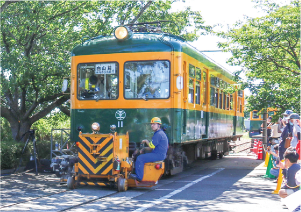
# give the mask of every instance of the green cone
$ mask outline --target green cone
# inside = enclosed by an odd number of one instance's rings
[[[270,155],[267,168],[266,173],[263,177],[268,178],[273,178],[271,179],[276,178],[274,175],[270,174],[270,171],[272,167],[273,169],[272,158],[272,154],[270,154]]]

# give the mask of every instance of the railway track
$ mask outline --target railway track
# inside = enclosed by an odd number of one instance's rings
[[[241,139],[240,141],[236,141],[232,148],[233,148],[233,153],[249,153],[251,149],[251,140],[249,139]]]
[[[145,194],[146,193],[153,191],[160,188],[162,186],[170,185],[177,182],[178,181],[187,182],[185,181],[187,177],[187,176],[191,176],[196,174],[199,170],[195,171],[176,178],[169,181],[168,178],[170,177],[164,177],[165,183],[163,184],[159,184],[158,186],[144,190],[139,192],[138,188],[137,191],[136,195],[128,197],[122,200],[121,200],[117,203],[114,204],[117,205],[122,205],[124,204],[131,199],[133,199]],[[0,207],[0,211],[10,211],[15,209],[13,208],[20,207],[20,208],[24,205],[29,205],[34,201],[36,205],[39,200],[42,202],[41,200],[44,198],[55,198],[55,195],[67,193],[69,192],[70,194],[74,191],[73,190],[69,190],[67,189],[62,191],[34,198],[31,198],[27,200],[14,203],[6,205]],[[125,193],[123,192],[119,192],[117,191],[115,192],[87,200],[77,204],[72,205],[68,207],[61,209],[56,210],[59,211],[68,211],[86,205],[88,205],[94,202],[101,200],[106,201],[106,198],[115,197],[113,196],[118,196],[118,193]],[[79,189],[87,186],[81,186],[76,189]],[[165,181],[168,180],[167,182]]]

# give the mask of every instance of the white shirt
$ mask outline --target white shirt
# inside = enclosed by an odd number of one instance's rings
[[[281,133],[278,133],[278,124],[275,124],[270,127],[272,132],[271,133],[271,137],[274,138],[279,138],[281,135]]]
[[[300,131],[300,126],[295,122],[294,121],[293,134],[293,138],[291,142],[291,146],[296,147],[296,146],[298,142],[298,138],[296,136],[298,131],[299,133]]]

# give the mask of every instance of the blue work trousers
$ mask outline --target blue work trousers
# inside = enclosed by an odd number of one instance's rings
[[[161,161],[165,159],[165,156],[160,154],[152,153],[145,153],[147,154],[142,154],[138,156],[135,164],[135,168],[136,174],[139,180],[141,180],[143,179],[144,171],[144,164],[150,162]]]
[[[275,176],[277,179],[279,175],[279,169],[272,169],[274,168],[270,169],[270,174]]]

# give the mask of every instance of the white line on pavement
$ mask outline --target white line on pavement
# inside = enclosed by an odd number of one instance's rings
[[[133,212],[141,212],[157,204],[161,203],[167,199],[179,193],[195,184],[201,181],[214,175],[223,170],[225,169],[223,168],[221,168],[216,171],[208,175],[206,175],[178,189],[162,197],[157,200],[152,202],[153,203],[146,204],[140,208],[137,209]]]

